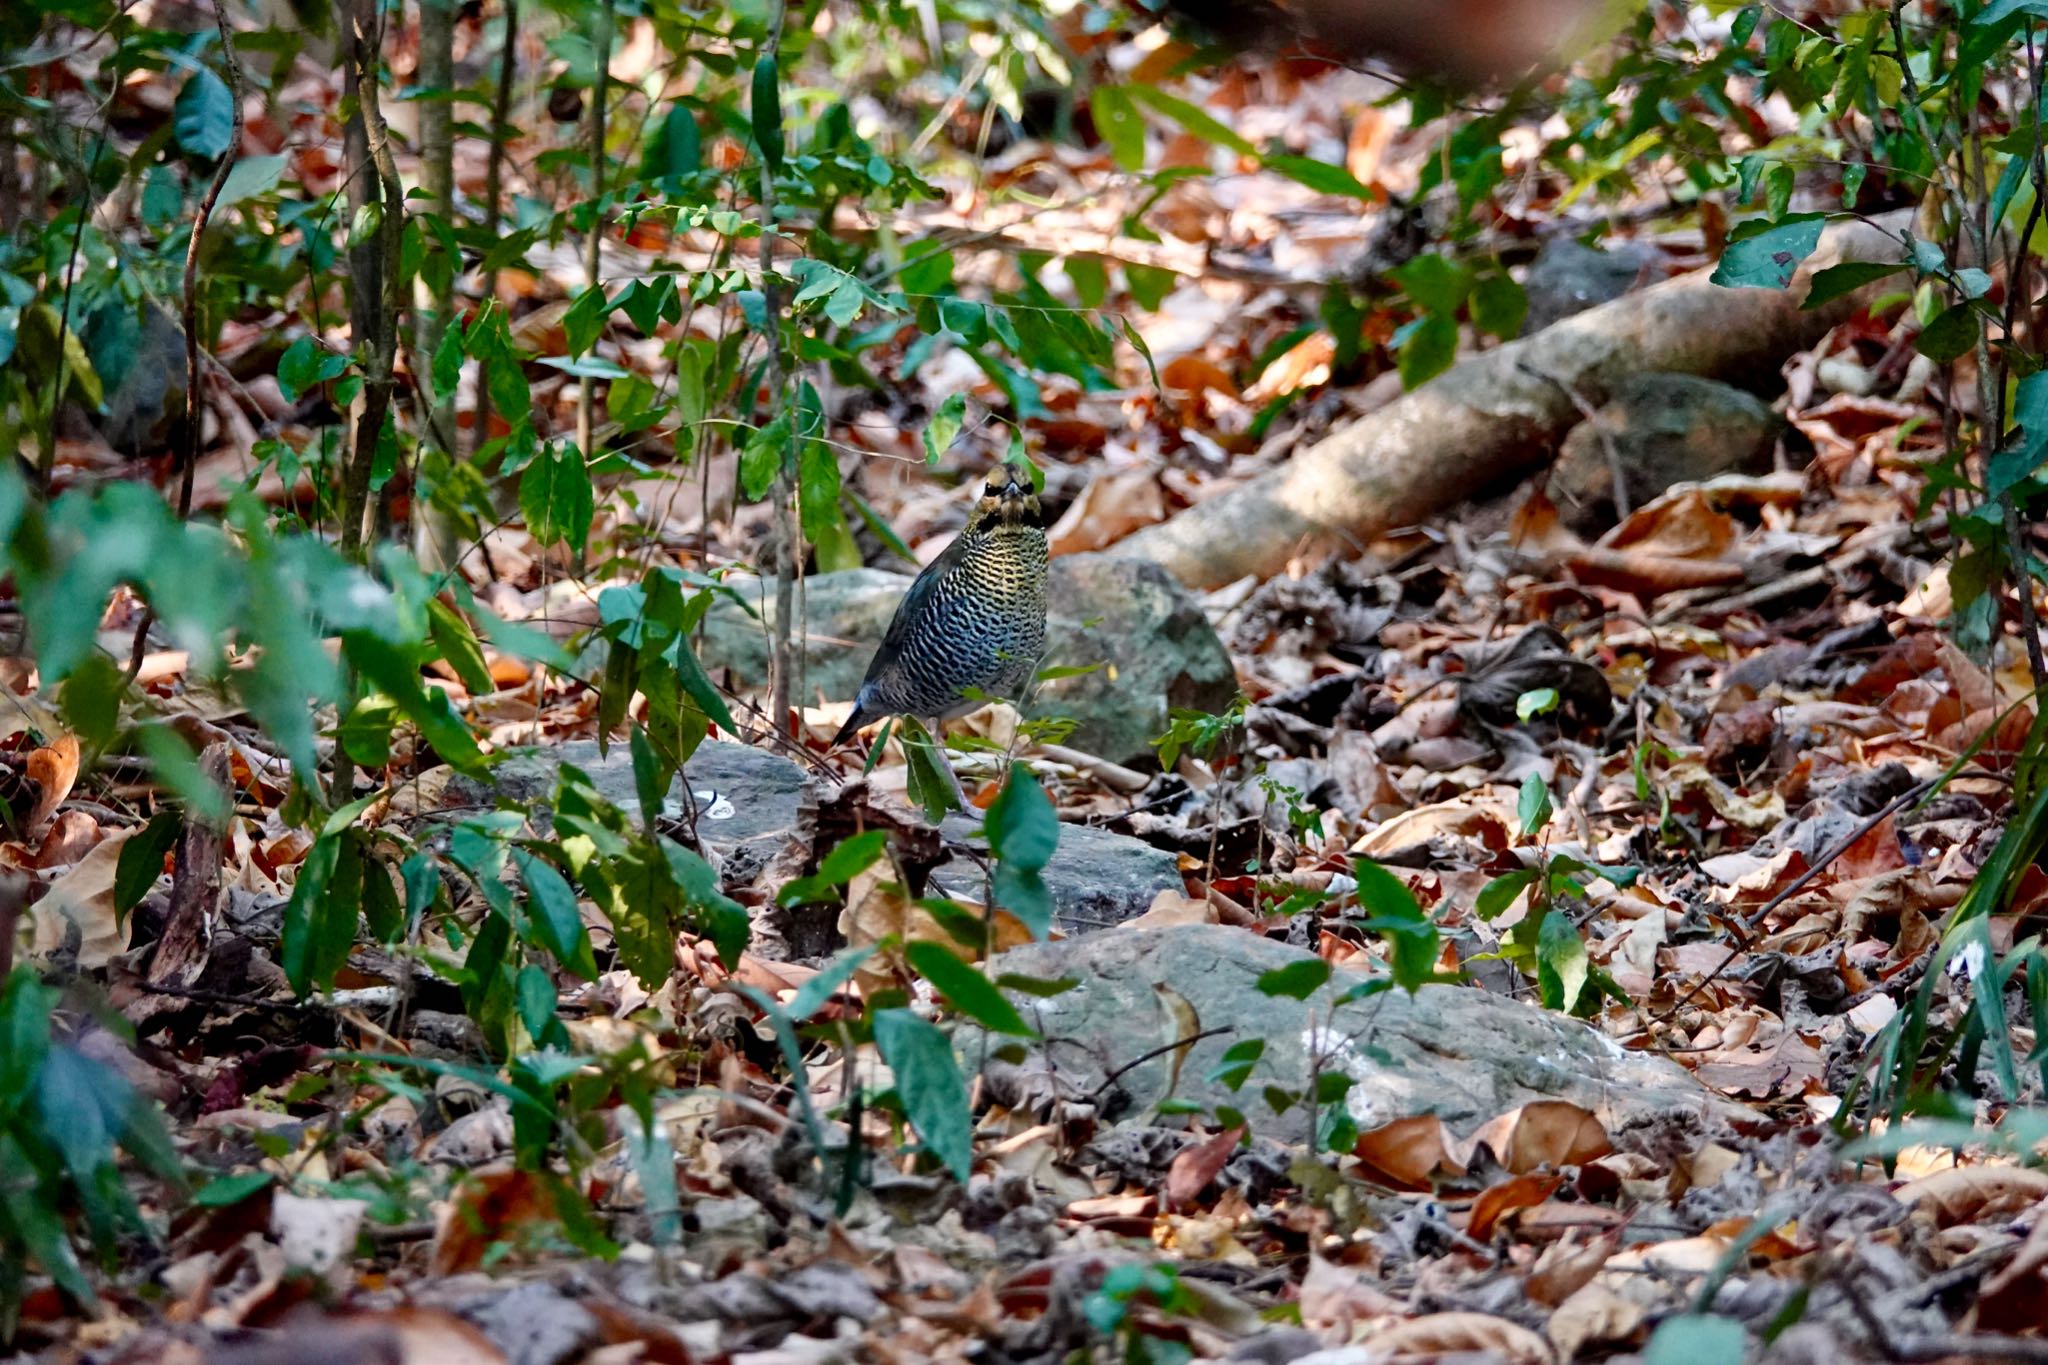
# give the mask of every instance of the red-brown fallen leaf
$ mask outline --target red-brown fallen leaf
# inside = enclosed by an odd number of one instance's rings
[[[1141,467],[1097,474],[1047,534],[1052,554],[1059,555],[1100,549],[1145,526],[1164,520],[1167,510],[1155,470]]]
[[[1484,1242],[1490,1240],[1501,1219],[1511,1213],[1538,1205],[1546,1200],[1562,1186],[1564,1177],[1558,1174],[1527,1174],[1512,1177],[1487,1188],[1475,1200],[1468,1214],[1465,1231],[1476,1241]]]
[[[2033,1228],[2013,1258],[1984,1283],[1977,1299],[1977,1326],[1982,1330],[2006,1333],[2037,1331],[2048,1326],[2048,1202],[2035,1207]]]
[[[33,862],[38,869],[64,867],[78,862],[95,847],[100,837],[100,828],[97,821],[88,813],[77,809],[59,813],[36,853]]]
[[[26,773],[39,787],[38,801],[24,825],[31,836],[39,834],[53,817],[58,807],[70,794],[78,773],[80,753],[78,738],[66,732],[30,754],[26,763]]]
[[[1165,1197],[1168,1208],[1178,1208],[1190,1204],[1222,1170],[1237,1147],[1245,1131],[1240,1125],[1222,1131],[1180,1152],[1170,1165],[1166,1180]]]
[[[492,1243],[519,1241],[520,1230],[554,1218],[555,1197],[532,1172],[512,1170],[472,1174],[443,1209],[430,1256],[432,1274],[445,1276],[477,1269]]]
[[[1362,1135],[1352,1152],[1372,1172],[1394,1187],[1410,1190],[1430,1189],[1433,1176],[1439,1172],[1462,1173],[1465,1165],[1452,1154],[1454,1148],[1439,1119],[1432,1115],[1419,1115],[1392,1121]]]
[[[1208,391],[1219,392],[1234,398],[1238,393],[1237,385],[1229,373],[1207,357],[1192,352],[1175,358],[1161,368],[1161,383],[1169,390],[1195,398]]]

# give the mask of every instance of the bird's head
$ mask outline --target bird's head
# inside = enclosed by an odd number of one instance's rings
[[[966,529],[968,533],[989,533],[1008,528],[1025,527],[1034,528],[1042,525],[1041,504],[1028,478],[1016,465],[1004,462],[990,472],[981,496],[970,514]]]

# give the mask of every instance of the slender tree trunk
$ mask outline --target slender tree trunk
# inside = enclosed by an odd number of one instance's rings
[[[788,734],[790,704],[793,691],[791,642],[793,629],[795,565],[803,553],[800,525],[793,509],[795,491],[790,454],[798,434],[792,425],[790,439],[778,461],[774,492],[780,549],[776,564],[776,610],[772,638],[770,719],[778,734]],[[764,150],[761,155],[760,190],[762,225],[759,262],[765,305],[765,338],[768,348],[772,422],[775,408],[789,409],[791,397],[779,329],[785,303],[774,273],[773,250],[776,200],[773,169]],[[776,58],[786,6],[779,0],[772,9],[764,57]]]
[[[364,225],[350,249],[352,345],[365,382],[351,406],[349,439],[344,453],[339,533],[339,547],[349,559],[365,560],[370,512],[370,493],[380,440],[391,406],[400,306],[398,281],[403,200],[382,114],[378,82],[381,32],[377,0],[336,0],[342,38],[345,94],[355,107],[345,132],[345,167],[353,224]],[[354,765],[337,746],[331,795],[338,804],[353,798]],[[344,712],[354,703],[355,685],[351,677],[339,702]]]
[[[505,29],[492,115],[491,142],[486,165],[484,215],[484,240],[495,240],[501,221],[502,179],[506,141],[510,131],[510,107],[516,73],[519,12],[517,0],[506,0],[504,11]],[[488,361],[479,361],[475,416],[471,442],[471,457],[488,442],[491,408]],[[498,274],[495,268],[486,274],[482,290],[486,308],[496,304]]]
[[[603,205],[606,177],[605,136],[613,10],[612,0],[604,0],[598,12],[598,27],[594,42],[596,54],[595,84],[589,109],[589,151],[592,186],[592,214],[585,255],[587,284],[592,288],[601,288],[601,247],[605,218]],[[581,456],[587,463],[595,458],[594,379],[586,374],[579,379],[577,411],[577,441]]]
[[[429,93],[419,106],[421,185],[427,197],[427,210],[453,223],[457,218],[454,199],[452,113],[454,6],[451,0],[420,0],[420,54],[416,80]],[[430,505],[416,464],[411,503],[415,550],[427,567],[435,569],[453,568],[460,555],[459,533],[451,517]],[[416,290],[414,365],[427,374],[457,309],[454,268],[451,262],[446,287],[437,295],[423,277]],[[457,457],[454,395],[435,392],[423,439],[452,459]]]

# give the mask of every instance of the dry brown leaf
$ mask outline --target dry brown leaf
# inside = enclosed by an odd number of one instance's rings
[[[1103,549],[1140,528],[1164,520],[1167,511],[1155,469],[1140,467],[1096,474],[1048,533],[1049,550],[1054,556]]]
[[[2036,1331],[2048,1326],[2048,1203],[2034,1208],[2035,1226],[2012,1260],[1985,1281],[1977,1298],[1978,1327],[1984,1330],[2009,1333]]]
[[[525,1229],[554,1220],[554,1199],[535,1174],[511,1169],[471,1174],[441,1208],[430,1256],[431,1272],[440,1277],[476,1269],[494,1242],[522,1242]]]
[[[1544,1329],[1563,1360],[1575,1359],[1587,1344],[1628,1342],[1642,1326],[1646,1309],[1599,1284],[1587,1284],[1558,1306]]]
[[[1602,1125],[1592,1113],[1567,1101],[1537,1100],[1486,1122],[1470,1139],[1474,1147],[1483,1144],[1491,1149],[1507,1172],[1518,1175],[1546,1167],[1577,1166],[1614,1150]]]
[[[1242,1125],[1222,1131],[1185,1149],[1176,1156],[1169,1167],[1165,1187],[1165,1198],[1169,1207],[1182,1207],[1192,1203],[1221,1171],[1237,1148],[1245,1130]]]
[[[116,918],[112,892],[121,849],[133,830],[110,832],[90,853],[59,877],[29,910],[35,926],[30,955],[43,959],[75,947],[80,970],[98,969],[126,946]]]
[[[1490,1352],[1517,1365],[1549,1365],[1556,1359],[1548,1343],[1541,1336],[1505,1318],[1477,1312],[1443,1312],[1392,1324],[1374,1333],[1371,1344],[1374,1354],[1381,1357],[1435,1357],[1456,1352]]]
[[[1929,1213],[1941,1227],[2012,1216],[2048,1197],[2048,1172],[2014,1166],[1981,1165],[1941,1171],[1900,1187],[1894,1194],[1899,1201]]]
[[[1618,1245],[1618,1237],[1612,1234],[1603,1234],[1582,1245],[1574,1241],[1579,1234],[1575,1231],[1542,1251],[1525,1280],[1525,1289],[1531,1301],[1552,1306],[1559,1305],[1588,1283],[1614,1253]]]
[[[1439,1119],[1432,1115],[1419,1115],[1392,1121],[1362,1135],[1352,1153],[1388,1183],[1404,1189],[1423,1190],[1431,1187],[1432,1177],[1439,1172],[1462,1173],[1465,1165],[1453,1155],[1453,1146]]]
[[[327,1365],[502,1365],[507,1358],[481,1331],[459,1317],[436,1309],[404,1307],[381,1313],[296,1318],[283,1328],[242,1344],[215,1347],[206,1358],[214,1365]]]
[[[1403,1306],[1356,1269],[1338,1264],[1312,1253],[1298,1293],[1298,1303],[1304,1325],[1326,1330],[1331,1337],[1342,1340],[1350,1338],[1359,1323],[1400,1313]]]
[[[1713,498],[1697,486],[1675,489],[1638,509],[1599,539],[1598,548],[1680,559],[1718,559],[1733,549],[1741,534],[1735,520],[1717,506]]]
[[[1167,889],[1160,891],[1144,913],[1122,925],[1122,929],[1143,929],[1195,924],[1211,924],[1219,922],[1219,909],[1210,901],[1193,899],[1178,891]]]
[[[25,824],[30,838],[40,834],[72,789],[78,773],[80,757],[79,742],[75,735],[65,731],[50,744],[35,750],[29,755],[26,764],[27,776],[40,786],[38,801]]]
[[[1476,1241],[1489,1241],[1501,1219],[1511,1213],[1540,1204],[1557,1191],[1563,1184],[1563,1176],[1555,1174],[1527,1174],[1515,1176],[1487,1188],[1474,1201],[1468,1215],[1465,1233]]]

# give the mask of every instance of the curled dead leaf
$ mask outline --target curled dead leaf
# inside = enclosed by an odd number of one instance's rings
[[[1901,1186],[1893,1195],[1899,1201],[1928,1212],[1941,1227],[2012,1216],[2048,1197],[2048,1172],[2028,1168],[1986,1165],[1943,1170]]]
[[[1472,1145],[1486,1144],[1510,1173],[1519,1175],[1544,1167],[1575,1166],[1612,1152],[1612,1145],[1600,1121],[1581,1107],[1563,1100],[1535,1101],[1499,1116],[1483,1125],[1472,1137]]]
[[[1371,1347],[1380,1358],[1433,1358],[1457,1352],[1486,1352],[1519,1365],[1550,1365],[1556,1358],[1549,1344],[1538,1334],[1506,1319],[1478,1312],[1444,1312],[1396,1323],[1374,1334]]]

